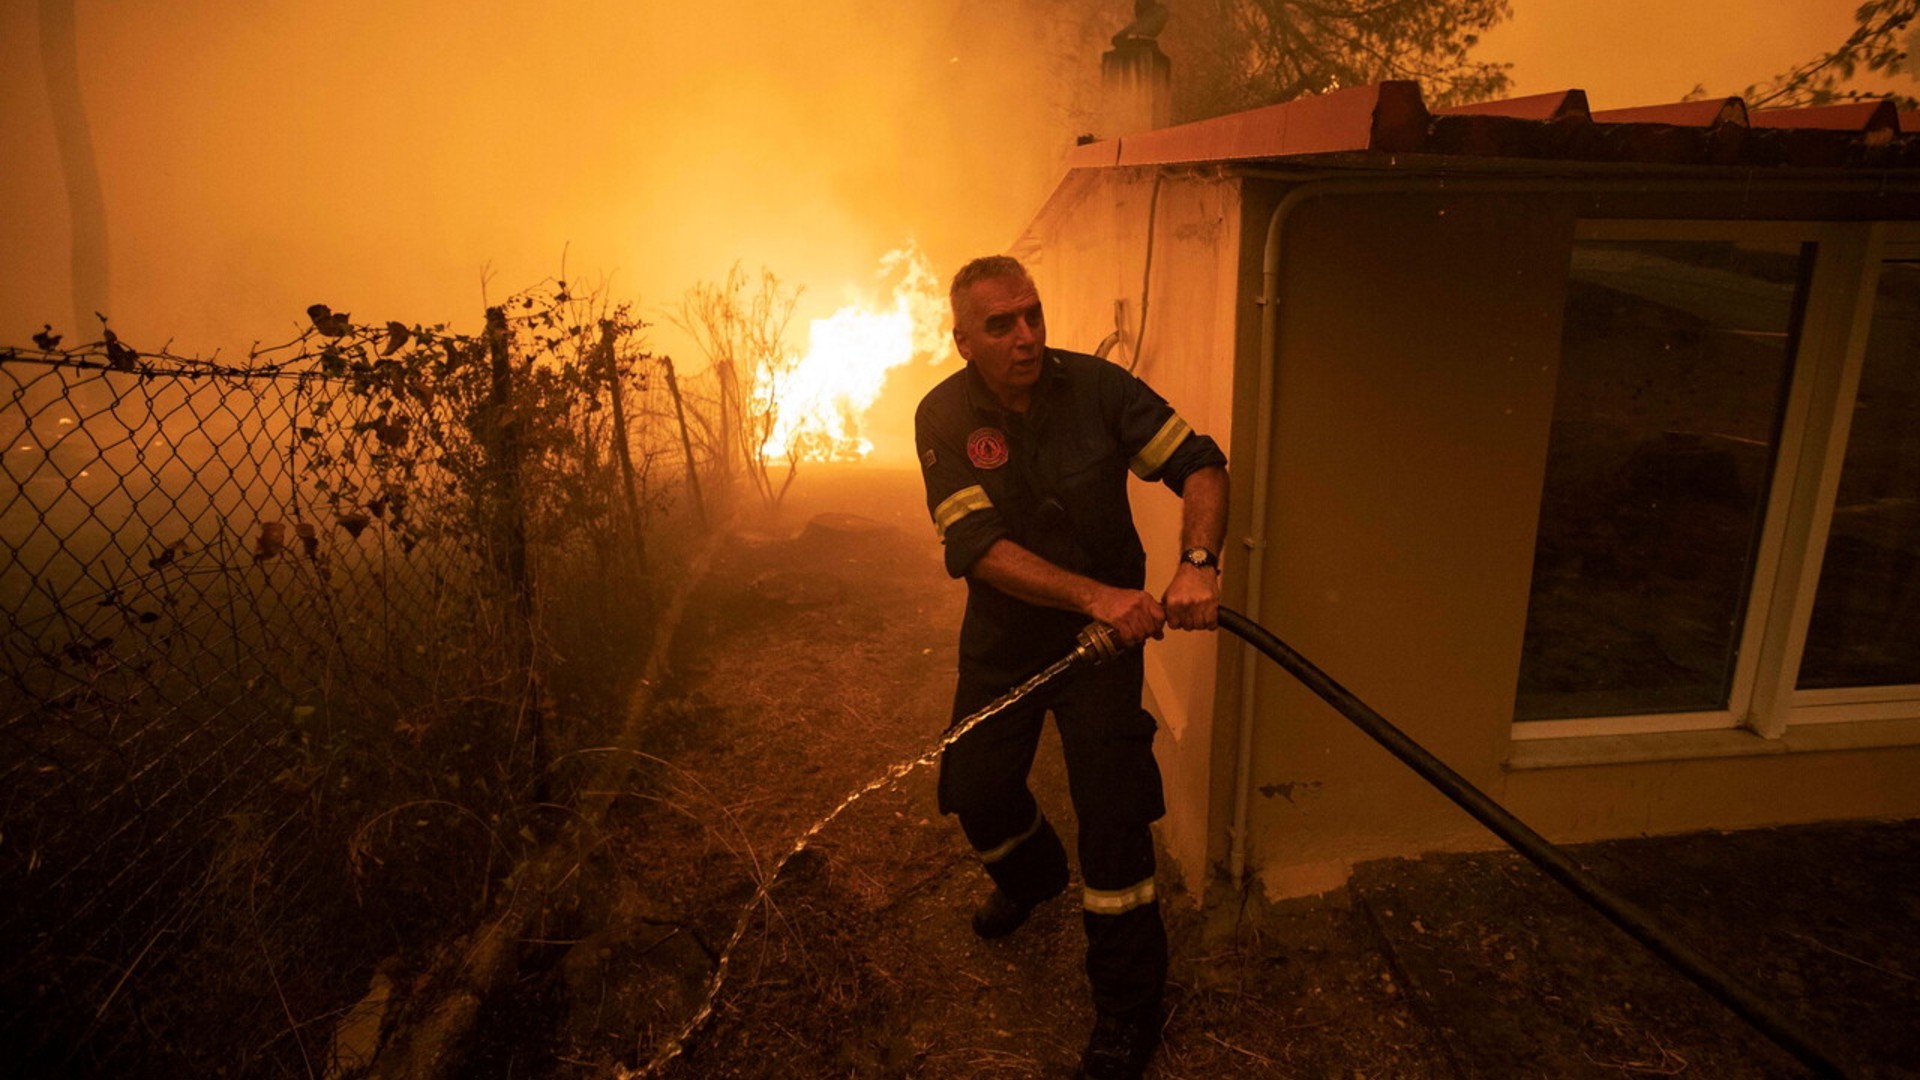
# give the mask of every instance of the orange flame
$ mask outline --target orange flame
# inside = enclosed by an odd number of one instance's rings
[[[770,459],[791,456],[798,460],[860,460],[872,453],[872,443],[861,434],[866,413],[880,394],[889,372],[922,355],[938,360],[946,349],[944,292],[926,260],[911,244],[883,255],[878,275],[892,281],[888,306],[861,300],[846,304],[829,317],[811,320],[806,353],[789,364],[767,368],[753,391],[756,402],[772,411],[773,423],[763,450]]]

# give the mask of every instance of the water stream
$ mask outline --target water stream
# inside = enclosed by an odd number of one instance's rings
[[[848,794],[843,800],[801,834],[761,880],[753,895],[744,905],[710,977],[702,1003],[672,1039],[661,1045],[650,1060],[637,1071],[617,1069],[619,1080],[633,1080],[657,1075],[674,1059],[683,1053],[691,1037],[711,1018],[734,951],[750,925],[755,908],[764,899],[788,863],[843,811],[866,795],[893,784],[917,768],[935,762],[944,750],[979,724],[1019,702],[1082,660],[1100,662],[1118,654],[1118,645],[1103,627],[1090,627],[1081,634],[1080,644],[1070,653],[953,726],[938,742],[916,757],[896,763],[872,781]]]

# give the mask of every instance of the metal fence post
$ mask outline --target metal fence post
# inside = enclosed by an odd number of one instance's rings
[[[491,361],[490,413],[485,442],[493,478],[494,505],[492,509],[495,565],[504,575],[515,596],[515,643],[525,678],[521,708],[527,719],[531,752],[535,801],[546,801],[548,752],[537,661],[533,573],[528,558],[526,523],[522,489],[523,455],[518,421],[513,415],[510,331],[503,308],[495,306],[486,310],[486,342]]]
[[[613,440],[620,464],[626,501],[629,512],[632,531],[631,542],[636,561],[643,574],[646,566],[645,533],[637,489],[626,419],[624,394],[615,353],[617,331],[615,323],[609,319],[602,319],[599,324],[601,332],[599,351],[608,385],[613,422]]]
[[[661,357],[670,395],[673,401],[684,455],[687,478],[692,495],[698,520],[702,529],[708,528],[708,520],[693,453],[682,398],[678,387],[673,360],[669,357]]]

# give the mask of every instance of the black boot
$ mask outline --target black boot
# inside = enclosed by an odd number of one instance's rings
[[[1128,1014],[1099,1013],[1081,1061],[1078,1077],[1084,1080],[1139,1080],[1160,1041],[1161,1023],[1159,1008],[1152,1008]]]
[[[1039,904],[1059,894],[1064,888],[1064,881],[1062,886],[1031,904],[1020,904],[1011,898],[997,886],[972,914],[972,926],[976,935],[984,939],[993,939],[1006,936],[1020,927]]]

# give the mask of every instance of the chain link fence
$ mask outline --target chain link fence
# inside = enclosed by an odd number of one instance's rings
[[[380,971],[395,976],[484,911],[503,871],[544,835],[568,793],[567,753],[608,727],[647,647],[652,601],[691,541],[705,415],[643,348],[639,321],[571,296],[560,282],[490,310],[478,336],[397,323],[369,329],[316,304],[300,337],[231,365],[136,350],[111,334],[81,349],[0,349],[0,605],[10,625],[0,665],[0,1023],[10,1057],[26,1074],[319,1075],[328,1072],[333,1025]]]

